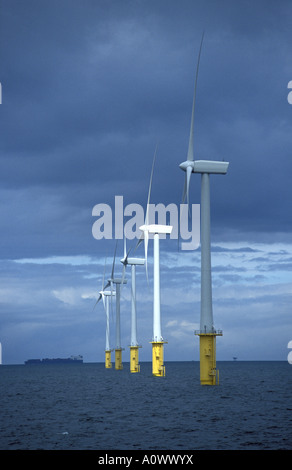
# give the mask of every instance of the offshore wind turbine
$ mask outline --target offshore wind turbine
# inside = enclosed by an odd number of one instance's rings
[[[113,261],[111,276],[105,288],[111,285],[111,293],[113,290],[113,283],[116,287],[115,293],[116,291],[116,324],[115,347],[115,370],[123,370],[122,357],[122,350],[124,349],[121,345],[121,337],[120,314],[120,304],[121,284],[126,284],[128,280],[120,278],[116,278],[114,275],[115,260],[116,254],[117,242],[116,244],[115,251]]]
[[[99,292],[99,296],[95,304],[94,309],[99,302],[102,298],[106,316],[106,332],[105,353],[105,366],[106,368],[110,368],[112,367],[111,358],[111,353],[112,349],[110,347],[110,329],[109,308],[109,303],[110,297],[114,296],[116,292],[112,291],[106,291],[104,287],[104,281],[105,271],[104,273],[102,286],[102,290]]]
[[[199,65],[204,33],[201,40],[198,58],[192,109],[191,123],[188,149],[187,160],[179,165],[182,170],[186,172],[183,200],[187,197],[187,202],[189,205],[189,194],[190,178],[192,173],[197,173],[201,174],[201,220],[200,225],[201,231],[200,235],[201,243],[201,301],[200,324],[200,330],[194,332],[200,337],[200,380],[202,385],[216,385],[219,381],[219,371],[216,371],[216,336],[222,336],[222,330],[215,330],[213,322],[212,291],[211,256],[210,225],[210,174],[226,174],[230,163],[222,161],[198,160],[194,160],[194,147],[193,143],[194,123],[194,117],[196,93]]]
[[[152,344],[152,374],[155,376],[165,376],[164,353],[164,344],[167,342],[162,338],[161,325],[161,312],[160,289],[160,257],[159,236],[162,234],[170,234],[173,227],[168,225],[149,224],[149,205],[153,174],[154,164],[156,156],[156,152],[155,151],[152,167],[145,218],[145,224],[138,228],[142,231],[142,235],[138,243],[138,244],[144,239],[146,273],[147,275],[147,258],[149,234],[153,234],[154,238],[154,250],[153,254],[154,264],[153,269],[154,276],[153,283],[154,287],[153,296],[153,338],[151,342]]]
[[[130,353],[130,372],[133,373],[140,372],[139,355],[139,348],[142,346],[138,344],[137,337],[137,326],[136,303],[136,265],[144,265],[145,260],[141,258],[137,258],[129,257],[130,249],[127,254],[126,247],[126,238],[124,238],[124,256],[121,262],[123,265],[123,269],[122,282],[124,279],[127,264],[131,266],[131,330]]]

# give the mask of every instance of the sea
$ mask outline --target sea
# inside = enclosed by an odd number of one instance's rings
[[[114,455],[118,452],[142,450],[189,453],[193,455],[196,451],[243,450],[292,450],[292,365],[284,361],[227,361],[217,362],[220,381],[217,386],[200,386],[199,362],[165,362],[166,377],[152,377],[152,366],[150,362],[141,363],[140,373],[130,374],[128,363],[124,363],[123,370],[107,369],[100,363],[32,365],[0,365],[0,450],[61,450],[106,451],[108,455]]]

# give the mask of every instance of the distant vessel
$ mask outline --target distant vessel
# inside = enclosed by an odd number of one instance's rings
[[[83,356],[79,355],[77,356],[72,356],[68,358],[54,358],[34,359],[29,359],[25,361],[26,366],[27,365],[34,364],[70,364],[74,363],[75,364],[79,364],[83,363]]]

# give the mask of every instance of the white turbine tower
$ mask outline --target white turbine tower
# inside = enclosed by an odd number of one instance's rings
[[[194,118],[196,91],[199,66],[203,38],[204,34],[201,41],[198,59],[192,110],[190,133],[187,160],[179,165],[186,174],[183,199],[187,198],[189,204],[189,188],[190,178],[192,173],[197,173],[201,174],[201,232],[200,236],[201,242],[201,301],[200,330],[195,332],[200,338],[200,376],[201,384],[216,385],[216,357],[216,336],[222,335],[222,331],[215,331],[213,324],[212,293],[211,261],[210,222],[210,174],[226,174],[229,164],[228,162],[203,160],[194,160],[193,131],[194,133]]]
[[[161,328],[161,312],[160,289],[160,257],[159,238],[160,234],[170,234],[172,230],[172,226],[155,224],[149,224],[149,206],[154,164],[156,155],[155,152],[152,168],[149,188],[147,205],[146,209],[145,224],[138,228],[142,231],[142,236],[138,243],[138,244],[144,239],[146,274],[147,272],[147,257],[149,234],[153,234],[154,238],[154,251],[153,255],[154,259],[154,277],[153,281],[154,285],[153,300],[153,329],[152,350],[152,374],[155,376],[165,376],[164,355],[164,343],[166,343],[162,337]]]
[[[94,307],[95,308],[99,301],[102,299],[106,315],[106,328],[105,361],[105,366],[106,368],[110,368],[112,367],[111,358],[111,353],[112,349],[110,347],[110,327],[109,302],[110,298],[115,295],[115,291],[106,291],[104,287],[104,281],[105,271],[104,274],[103,279],[102,290],[99,292],[99,296]]]
[[[122,360],[122,351],[123,349],[121,345],[121,337],[120,314],[120,302],[121,284],[126,284],[128,280],[120,278],[115,278],[114,275],[115,259],[116,255],[117,243],[116,244],[115,251],[113,261],[111,276],[105,288],[111,285],[111,293],[113,288],[114,283],[116,287],[116,328],[115,361],[115,370],[119,370],[123,369]]]
[[[131,331],[130,354],[130,372],[135,373],[140,372],[139,355],[138,351],[141,346],[138,344],[137,337],[137,324],[136,301],[136,265],[144,265],[145,260],[141,258],[137,258],[129,257],[129,252],[126,252],[126,238],[124,238],[124,256],[121,260],[123,266],[123,270],[122,281],[124,281],[126,266],[129,265],[131,266],[131,283],[132,281],[131,290]]]

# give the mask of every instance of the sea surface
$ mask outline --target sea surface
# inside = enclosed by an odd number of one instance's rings
[[[292,366],[287,362],[216,362],[220,373],[220,384],[216,386],[201,386],[199,379],[199,362],[166,362],[166,377],[152,377],[151,363],[141,363],[141,373],[130,375],[128,363],[124,363],[124,370],[106,369],[101,363],[34,365],[4,365],[0,367],[0,450],[7,450],[114,450],[256,450],[292,450]]]

